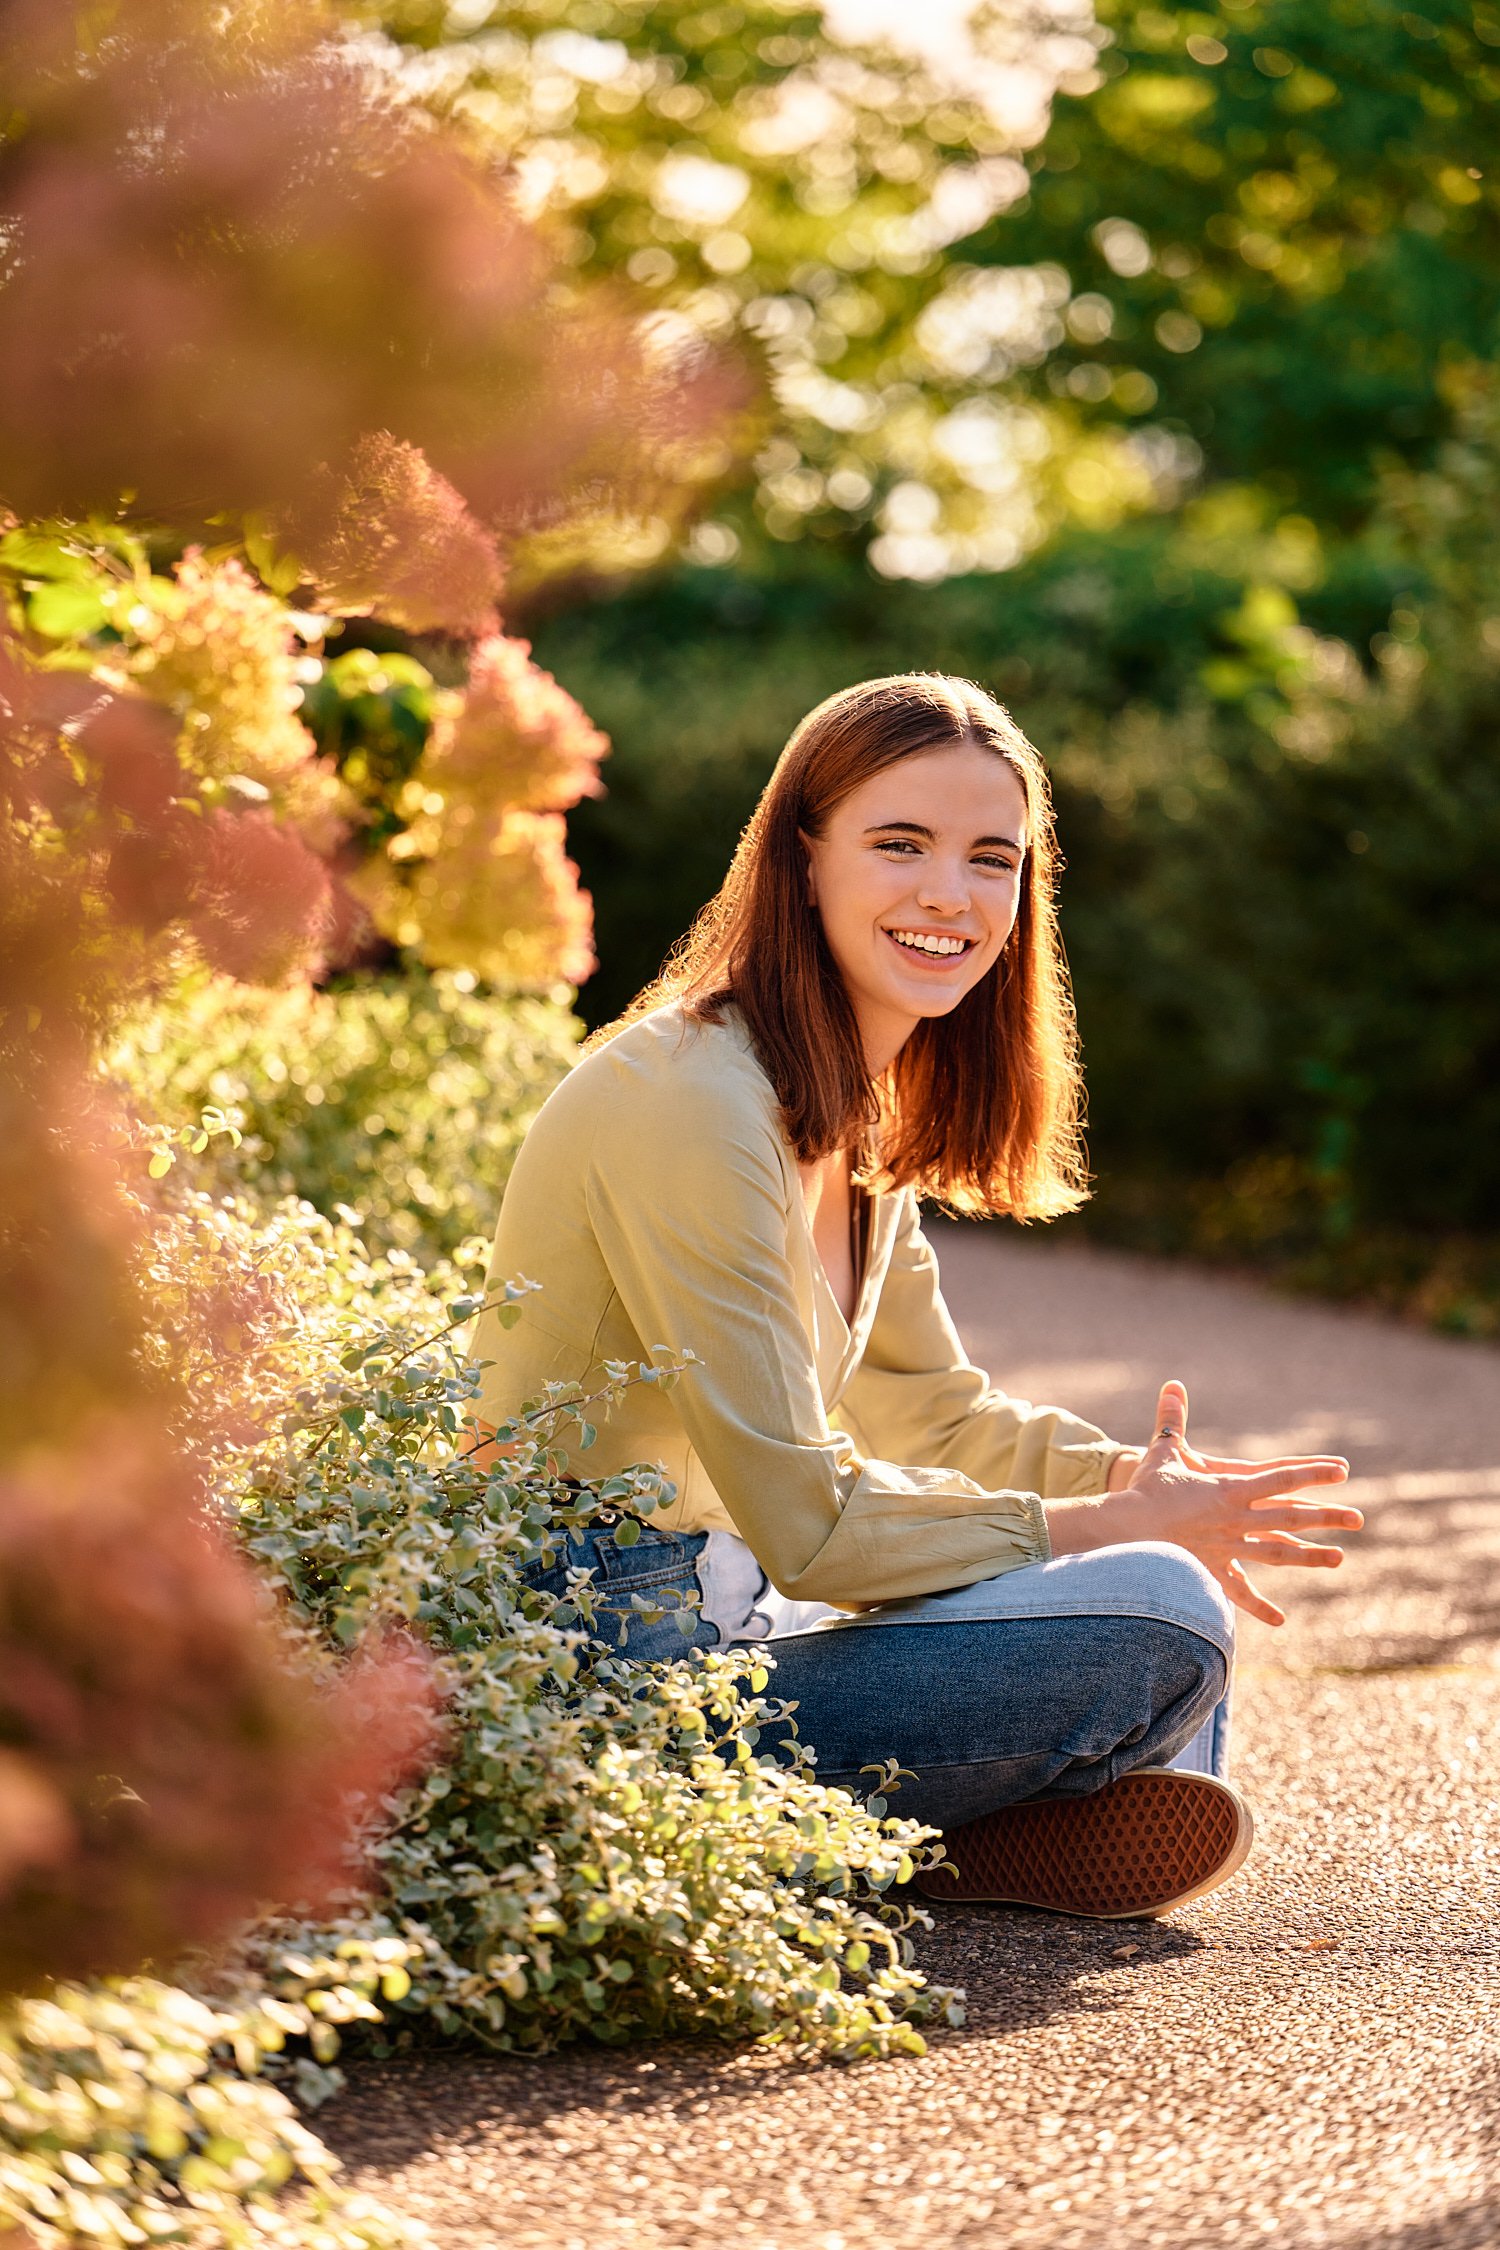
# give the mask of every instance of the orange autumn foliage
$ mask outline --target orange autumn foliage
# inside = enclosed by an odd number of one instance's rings
[[[440,715],[423,762],[398,802],[407,824],[383,858],[361,873],[360,888],[382,926],[437,966],[464,966],[497,981],[531,984],[586,977],[593,965],[589,904],[565,851],[564,809],[601,789],[597,768],[609,745],[571,695],[531,661],[529,643],[496,633],[483,640],[472,654],[468,686]]]

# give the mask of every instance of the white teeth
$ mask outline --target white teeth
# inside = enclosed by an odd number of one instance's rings
[[[962,953],[967,950],[971,941],[958,937],[942,936],[903,930],[895,930],[890,932],[895,941],[907,947],[935,956],[948,956]]]

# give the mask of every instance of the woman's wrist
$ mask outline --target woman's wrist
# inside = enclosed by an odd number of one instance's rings
[[[1138,1495],[1128,1487],[1123,1491],[1113,1491],[1085,1498],[1046,1500],[1043,1504],[1052,1556],[1091,1551],[1098,1548],[1125,1543],[1148,1536],[1136,1523]]]

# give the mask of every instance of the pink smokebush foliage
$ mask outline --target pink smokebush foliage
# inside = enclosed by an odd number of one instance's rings
[[[506,184],[393,100],[343,39],[335,12],[305,1],[139,0],[78,10],[61,0],[8,0],[0,15],[0,74],[12,119],[0,140],[0,217],[7,242],[6,317],[0,324],[0,492],[22,515],[83,515],[129,494],[136,515],[190,526],[230,511],[260,511],[293,527],[323,507],[325,471],[348,468],[359,440],[381,430],[418,447],[486,519],[530,517],[618,476],[625,455],[639,468],[722,396],[722,379],[703,369],[692,401],[606,304],[560,293],[551,256],[513,209]]]
[[[495,631],[503,573],[496,541],[475,519],[454,487],[436,472],[418,449],[381,432],[360,441],[342,486],[331,482],[327,519],[304,536],[302,554],[322,606],[344,616],[370,614],[413,633],[436,631],[467,637]]]
[[[0,618],[0,1985],[115,1968],[212,1938],[264,1904],[312,1896],[342,1876],[351,1824],[431,1746],[438,1697],[424,1659],[407,1643],[367,1649],[332,1669],[292,1639],[212,1525],[206,1473],[216,1446],[244,1442],[244,1385],[231,1415],[183,1374],[271,1315],[249,1277],[230,1275],[196,1306],[179,1291],[165,1324],[151,1278],[153,1216],[121,1169],[124,1126],[100,1101],[91,1059],[120,1013],[197,958],[254,984],[307,976],[349,908],[334,871],[349,812],[296,713],[303,656],[288,611],[239,559],[190,547],[172,571],[117,587],[111,636],[77,664]],[[332,606],[478,641],[471,686],[447,708],[404,833],[372,886],[387,928],[442,961],[541,982],[587,970],[589,914],[563,847],[562,809],[592,788],[603,741],[574,703],[496,628],[500,531],[600,506],[614,478],[635,502],[662,482],[662,461],[714,402],[712,381],[665,372],[616,308],[584,298],[457,141],[400,109],[313,0],[8,0],[0,9],[0,238],[0,515],[138,522],[181,544],[254,521],[260,547],[297,557]]]

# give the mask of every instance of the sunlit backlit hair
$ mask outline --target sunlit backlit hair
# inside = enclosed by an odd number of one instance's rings
[[[794,731],[743,835],[724,883],[621,1024],[678,1000],[692,1016],[717,1022],[730,1005],[740,1012],[778,1096],[789,1141],[804,1163],[846,1147],[868,1153],[867,1175],[877,1186],[912,1186],[957,1210],[1036,1219],[1075,1209],[1087,1195],[1081,1136],[1082,1084],[1073,1011],[1056,918],[1057,853],[1049,785],[1040,757],[998,701],[970,682],[940,674],[907,674],[862,682],[823,701]],[[1026,795],[1028,840],[1016,926],[1000,958],[950,1014],[918,1022],[884,1081],[869,1078],[853,1008],[809,896],[804,835],[821,836],[832,810],[856,787],[907,757],[964,743],[974,743],[1008,763]]]

